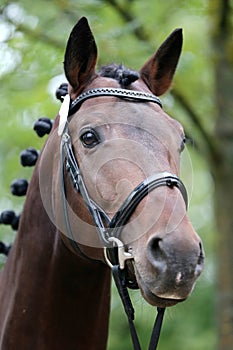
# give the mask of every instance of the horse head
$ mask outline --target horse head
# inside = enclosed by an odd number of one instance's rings
[[[73,29],[70,35],[65,53],[64,68],[68,83],[69,94],[65,109],[68,116],[63,123],[58,117],[48,142],[54,142],[58,145],[68,135],[71,144],[65,154],[54,157],[53,151],[42,156],[41,175],[41,190],[46,209],[53,221],[59,229],[66,245],[75,253],[91,259],[105,260],[102,248],[106,245],[108,249],[118,242],[114,236],[116,228],[111,222],[121,215],[118,208],[126,208],[132,198],[140,192],[139,198],[123,222],[118,223],[118,240],[123,243],[125,256],[130,255],[124,266],[128,278],[133,285],[138,285],[143,296],[150,304],[163,307],[173,305],[187,298],[192,291],[195,283],[203,268],[204,256],[201,240],[189,221],[186,210],[185,190],[179,179],[180,158],[185,142],[185,135],[181,124],[167,115],[163,110],[159,98],[170,86],[180,55],[182,44],[182,33],[180,29],[174,31],[137,73],[122,66],[113,64],[102,68],[96,73],[97,51],[95,40],[86,19],[82,18]],[[102,230],[110,235],[103,240],[98,236],[93,218],[88,209],[92,204],[104,223]],[[73,163],[67,165],[68,152],[72,152],[72,160],[78,164],[79,174],[73,174],[73,184],[68,175]],[[72,240],[67,230],[64,215],[64,200],[61,188],[64,181],[69,230],[72,234]],[[74,181],[78,182],[83,181],[84,194],[75,190]],[[48,198],[49,188],[45,183],[52,186],[52,198]],[[52,178],[47,169],[53,165]],[[71,244],[74,240],[79,251]],[[153,181],[154,188],[147,189]],[[54,176],[62,172],[62,177]]]

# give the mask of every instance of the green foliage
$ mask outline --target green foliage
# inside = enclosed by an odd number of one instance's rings
[[[174,85],[190,103],[206,130],[212,130],[214,123],[213,92],[213,79],[212,64],[210,59],[211,51],[209,44],[209,22],[205,0],[178,1],[173,0],[163,1],[130,1],[90,0],[83,2],[72,0],[59,0],[53,1],[39,0],[33,3],[29,0],[22,0],[13,2],[0,0],[0,53],[2,57],[0,64],[0,73],[1,87],[0,91],[2,127],[0,129],[0,210],[13,209],[20,213],[24,199],[12,197],[8,189],[13,179],[23,177],[30,179],[31,170],[20,167],[19,154],[21,150],[31,146],[40,150],[45,139],[39,139],[31,128],[36,120],[42,116],[55,117],[60,105],[54,98],[54,90],[53,79],[63,73],[63,54],[67,38],[72,27],[83,14],[88,17],[99,48],[99,65],[115,61],[138,70],[175,27],[184,27],[184,49],[175,80]],[[187,147],[192,161],[186,159],[182,172],[182,176],[189,185],[189,191],[192,198],[189,211],[192,222],[202,236],[207,254],[206,269],[193,294],[188,301],[171,309],[167,310],[159,349],[188,350],[213,350],[216,345],[214,308],[215,288],[214,234],[215,230],[212,203],[213,184],[211,175],[203,157],[208,153],[206,144],[194,122],[190,120],[186,110],[174,98],[170,93],[163,98],[166,111],[184,124],[187,134],[194,140],[194,144]],[[127,323],[118,297],[113,289],[109,350],[131,349]],[[136,322],[143,344],[147,343],[156,311],[144,302],[138,292],[132,295],[136,306]],[[10,243],[14,239],[14,235],[6,226],[0,226],[0,239]],[[0,264],[5,261],[1,256]],[[187,169],[191,169],[192,179],[190,173]]]

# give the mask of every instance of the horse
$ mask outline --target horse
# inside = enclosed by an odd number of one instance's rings
[[[139,71],[130,70],[122,65],[110,64],[103,67],[97,72],[97,48],[93,34],[86,18],[82,17],[71,31],[65,51],[64,70],[68,83],[67,93],[63,98],[63,103],[37,161],[29,186],[16,237],[0,275],[0,350],[50,350],[54,349],[105,350],[107,345],[110,304],[111,271],[117,266],[114,276],[129,287],[139,289],[143,298],[150,304],[163,309],[186,300],[191,293],[204,265],[204,253],[201,240],[193,228],[187,215],[187,194],[179,176],[180,156],[185,144],[185,135],[181,124],[163,111],[160,96],[170,87],[180,55],[182,46],[182,29],[175,29]]]

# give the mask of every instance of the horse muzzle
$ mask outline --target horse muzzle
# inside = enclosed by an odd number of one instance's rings
[[[141,256],[137,257],[137,253],[134,254],[135,273],[138,284],[143,296],[150,304],[162,307],[171,306],[186,299],[191,293],[194,287],[196,281],[203,269],[204,265],[204,254],[200,239],[192,240],[177,237],[170,234],[162,238],[157,233],[148,240],[146,252],[144,257]]]

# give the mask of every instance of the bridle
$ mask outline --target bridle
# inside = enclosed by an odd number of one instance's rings
[[[64,166],[70,177],[72,183],[75,189],[82,197],[95,225],[100,240],[104,247],[104,254],[106,262],[112,269],[112,273],[128,319],[133,345],[135,350],[140,350],[141,348],[134,324],[134,311],[127,288],[138,288],[137,284],[133,283],[127,279],[125,271],[125,261],[129,259],[134,259],[132,252],[126,251],[123,243],[120,239],[121,232],[133,213],[135,209],[142,199],[155,189],[161,186],[166,186],[170,188],[177,187],[180,191],[187,207],[188,202],[186,188],[180,179],[175,175],[168,172],[164,172],[152,175],[139,184],[128,196],[115,214],[111,220],[105,211],[96,203],[91,199],[82,176],[75,156],[73,150],[71,136],[69,130],[69,122],[71,118],[85,100],[96,97],[107,96],[114,96],[128,101],[141,102],[152,102],[157,104],[162,107],[162,103],[158,97],[154,95],[142,92],[116,88],[99,88],[90,90],[81,94],[71,104],[68,95],[64,99],[63,103],[65,106],[60,114],[60,125],[62,118],[64,125],[59,126],[61,135],[60,154],[60,172],[62,192],[62,200],[65,226],[68,237],[74,249],[83,257],[87,258],[75,240],[70,225],[67,207]],[[164,314],[165,308],[157,308],[158,312],[155,322],[148,350],[155,350],[157,347]]]

